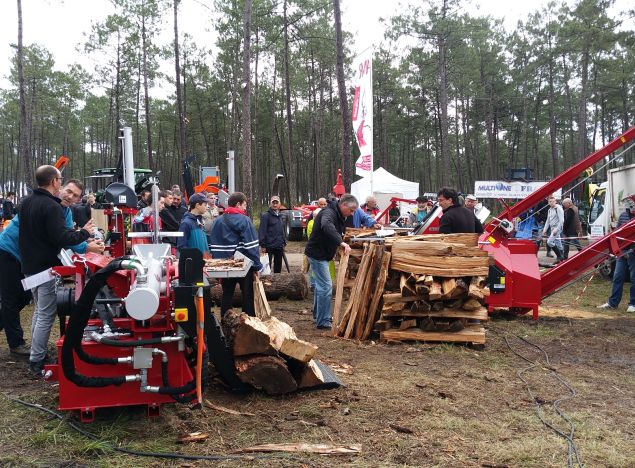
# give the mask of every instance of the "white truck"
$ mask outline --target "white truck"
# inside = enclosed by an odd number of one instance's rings
[[[617,227],[618,218],[624,210],[624,198],[635,193],[635,163],[610,170],[607,175],[607,181],[601,183],[595,190],[592,195],[588,216],[588,229],[591,237],[590,242],[595,238],[601,237]],[[614,269],[614,259],[608,259],[597,267],[601,275],[607,279],[611,277]]]
[[[628,165],[609,170],[607,176],[607,181],[601,183],[593,192],[589,212],[588,224],[591,237],[600,237],[605,235],[617,226],[617,222],[620,214],[624,209],[623,199],[635,193],[635,164]]]

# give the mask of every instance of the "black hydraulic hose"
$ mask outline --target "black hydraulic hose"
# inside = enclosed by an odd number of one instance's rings
[[[104,358],[91,357],[81,350],[81,345],[84,330],[88,322],[94,301],[110,274],[124,268],[122,259],[115,259],[105,267],[97,271],[87,283],[79,298],[71,311],[62,348],[61,364],[65,377],[76,385],[84,387],[103,387],[113,385],[119,385],[126,382],[126,376],[108,377],[89,377],[76,373],[73,350],[75,350],[80,358],[85,358],[89,356],[90,362],[96,364]],[[110,361],[103,363],[111,364],[114,362]]]
[[[107,338],[103,338],[99,339],[99,343],[110,346],[119,347],[133,347],[147,345],[152,345],[159,344],[163,343],[162,338],[154,338],[139,340],[131,340],[125,341],[115,340]]]

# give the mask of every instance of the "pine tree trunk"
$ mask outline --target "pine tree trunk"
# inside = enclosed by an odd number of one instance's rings
[[[176,88],[177,110],[179,126],[179,156],[178,165],[180,166],[184,160],[187,154],[185,124],[185,118],[183,102],[181,84],[180,52],[179,51],[178,22],[178,10],[179,0],[174,0],[174,48],[175,68]]]
[[[336,61],[337,79],[339,92],[341,116],[342,120],[342,156],[343,182],[345,187],[349,187],[352,182],[350,171],[351,167],[351,150],[350,146],[351,134],[351,121],[349,116],[347,91],[344,74],[344,55],[340,6],[340,0],[333,0],[334,14],[336,34],[336,52],[337,56]]]
[[[19,88],[20,124],[20,132],[18,162],[18,172],[20,162],[23,164],[22,174],[18,173],[15,183],[19,183],[19,179],[23,177],[23,181],[28,186],[34,185],[34,176],[30,144],[29,119],[26,106],[26,96],[24,72],[23,28],[22,9],[21,0],[17,0],[18,16],[18,36],[17,61]]]
[[[244,29],[243,44],[242,99],[243,103],[242,116],[243,161],[242,170],[243,190],[250,202],[248,205],[248,213],[251,214],[251,208],[253,204],[252,171],[251,146],[252,137],[251,132],[251,116],[250,51],[252,4],[252,0],[244,0],[244,6],[243,25]]]

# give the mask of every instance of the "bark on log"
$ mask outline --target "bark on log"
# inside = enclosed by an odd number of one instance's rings
[[[281,273],[263,277],[260,280],[263,284],[267,300],[272,301],[285,297],[291,300],[305,300],[308,296],[308,284],[305,275],[300,273]],[[213,301],[220,304],[222,296],[222,289],[220,285],[217,285],[212,288],[211,293]],[[242,305],[242,294],[238,286],[234,292],[232,307],[238,307]]]
[[[255,354],[276,354],[276,349],[273,344],[268,327],[261,321],[255,317],[251,317],[244,313],[240,313],[230,310],[226,314],[222,321],[222,325],[224,333],[232,348],[234,356],[241,356]]]
[[[276,395],[288,393],[297,390],[298,386],[296,381],[287,367],[286,363],[281,357],[256,355],[257,356],[250,356],[236,357],[235,364],[237,375],[240,380],[266,392],[267,394]]]

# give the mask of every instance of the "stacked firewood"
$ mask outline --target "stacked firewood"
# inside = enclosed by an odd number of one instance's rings
[[[348,338],[368,339],[373,330],[380,332],[380,338],[385,341],[399,341],[410,340],[485,343],[485,332],[481,322],[487,320],[487,312],[482,304],[489,291],[486,285],[490,260],[486,252],[478,248],[478,238],[476,234],[456,234],[452,235],[430,235],[387,238],[385,242],[369,241],[356,244],[358,254],[352,254],[350,258],[360,258],[360,264],[347,268],[349,259],[343,256],[338,274],[334,312],[334,334]],[[350,286],[350,297],[345,307],[342,307],[345,286]],[[348,271],[356,271],[355,280],[347,279]]]
[[[230,310],[223,316],[222,327],[234,354],[236,374],[240,380],[271,395],[290,393],[296,390],[319,386],[325,381],[321,371],[314,358],[318,347],[297,337],[291,326],[272,316],[263,320]]]

